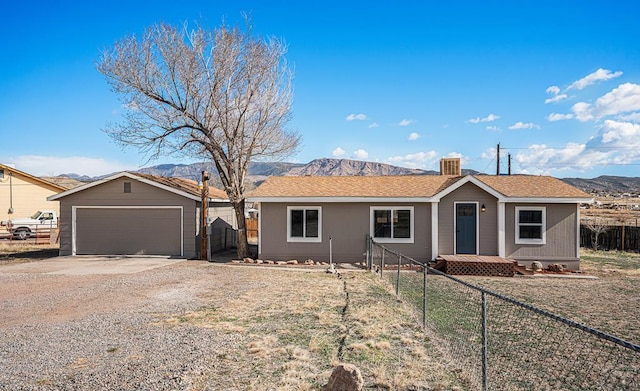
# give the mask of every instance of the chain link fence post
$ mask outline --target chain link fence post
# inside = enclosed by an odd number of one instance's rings
[[[482,390],[487,391],[488,381],[487,374],[488,368],[487,345],[488,347],[487,334],[487,305],[486,294],[483,290],[481,293],[482,310],[481,308],[482,334]]]

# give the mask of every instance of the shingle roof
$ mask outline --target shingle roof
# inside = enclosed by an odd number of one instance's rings
[[[132,172],[129,174],[142,178],[153,181],[160,184],[200,197],[201,195],[201,191],[198,185],[198,182],[189,179],[173,177],[166,177],[136,172]],[[220,189],[209,186],[209,197],[213,199],[228,199],[226,192]]]
[[[374,197],[405,198],[431,196],[462,177],[455,176],[271,176],[264,182],[251,194],[251,198],[258,197]]]
[[[250,198],[310,197],[381,198],[404,198],[431,197],[466,177],[454,176],[425,175],[425,176],[296,176],[271,176],[251,194]],[[590,198],[588,194],[569,185],[556,178],[545,176],[529,176],[523,175],[501,176],[477,175],[475,178],[506,197],[513,198]]]
[[[590,195],[556,178],[547,176],[512,175],[506,176],[477,175],[476,178],[502,194],[508,197],[537,198],[590,198]]]

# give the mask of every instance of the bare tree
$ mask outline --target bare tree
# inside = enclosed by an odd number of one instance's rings
[[[120,144],[137,147],[152,159],[167,153],[193,157],[203,156],[213,161],[223,186],[235,211],[238,224],[238,256],[243,257],[249,255],[244,210],[246,194],[245,181],[249,164],[252,159],[280,159],[296,152],[301,138],[296,132],[285,129],[291,115],[292,91],[292,73],[285,60],[286,46],[276,38],[264,39],[253,37],[248,21],[246,32],[223,25],[211,32],[199,27],[190,31],[186,25],[180,28],[160,23],[146,30],[141,39],[131,36],[118,41],[112,48],[103,52],[97,67],[120,98],[126,109],[123,122],[109,127],[104,131]]]
[[[583,223],[584,226],[591,231],[591,238],[592,246],[593,250],[597,250],[598,246],[599,236],[611,228],[607,223],[606,219],[601,217],[591,217],[584,220]]]

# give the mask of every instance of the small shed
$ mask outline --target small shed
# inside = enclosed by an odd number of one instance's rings
[[[197,182],[181,178],[171,178],[139,173],[121,172],[103,179],[48,197],[50,201],[56,200],[60,201],[60,255],[157,255],[187,258],[193,258],[199,256],[201,192]],[[219,219],[228,220],[230,226],[234,227],[233,212],[224,190],[209,188],[209,222]]]

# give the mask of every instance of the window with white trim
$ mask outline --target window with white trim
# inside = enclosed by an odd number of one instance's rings
[[[515,230],[516,228],[515,239],[516,244],[546,244],[546,207],[515,207]]]
[[[287,209],[287,241],[292,242],[321,242],[322,222],[322,218],[321,207],[313,206],[289,206]]]
[[[370,208],[371,216],[370,234],[373,239],[379,242],[385,243],[413,243],[414,231],[414,211],[413,207],[390,207],[376,206]]]

